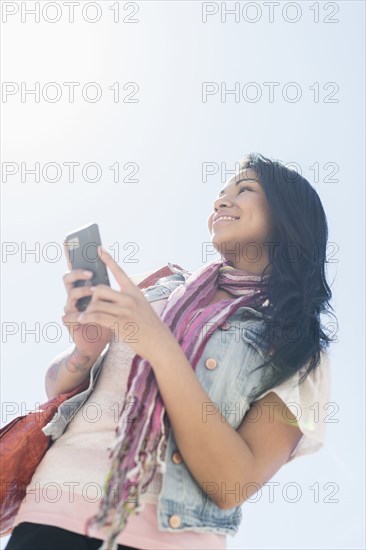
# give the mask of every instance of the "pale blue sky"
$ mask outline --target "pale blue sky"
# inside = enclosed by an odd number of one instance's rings
[[[228,177],[219,167],[230,169],[251,150],[299,166],[321,196],[328,219],[333,255],[328,271],[339,323],[339,341],[331,348],[332,376],[332,401],[338,404],[337,423],[329,423],[327,446],[317,454],[299,458],[281,469],[271,482],[300,484],[302,497],[294,504],[279,495],[272,504],[265,495],[256,505],[244,503],[243,521],[236,539],[228,538],[228,548],[273,549],[360,549],[365,547],[362,519],[364,512],[364,255],[364,116],[364,28],[365,4],[361,1],[337,2],[298,2],[284,12],[285,1],[275,8],[273,23],[269,19],[269,8],[261,1],[245,13],[246,2],[241,2],[238,23],[231,15],[224,23],[219,2],[163,1],[137,2],[138,9],[121,10],[119,23],[113,23],[112,1],[100,2],[100,20],[93,24],[82,18],[81,10],[75,9],[75,23],[68,22],[69,15],[60,1],[60,22],[49,23],[57,11],[41,14],[39,23],[19,10],[2,24],[2,79],[9,93],[2,102],[2,242],[10,254],[2,260],[2,403],[21,403],[30,410],[47,399],[44,388],[44,374],[53,357],[71,345],[61,321],[66,295],[61,277],[67,268],[64,257],[51,261],[69,231],[93,221],[99,224],[104,248],[120,252],[119,262],[128,274],[139,274],[174,262],[193,272],[203,264],[202,250],[211,243],[206,223],[218,192]],[[22,81],[28,89],[40,82],[40,102],[29,95],[22,101]],[[41,333],[39,343],[29,334],[22,339],[22,329],[32,328],[38,321]],[[95,103],[84,100],[81,91],[91,99],[96,88],[84,85],[95,81],[103,97]],[[21,171],[40,163],[40,183]],[[114,102],[118,81],[122,97],[138,98],[138,103]],[[202,178],[202,167],[205,162],[218,167],[215,174]],[[66,82],[76,82],[74,103],[68,102]],[[46,323],[58,323],[62,332],[58,339],[52,331],[45,333]],[[120,166],[122,179],[129,175],[132,181],[112,182],[117,162]],[[202,83],[209,83],[215,93],[202,102]],[[238,102],[232,94],[222,99],[221,90],[233,88],[239,86]],[[21,257],[21,251],[39,246],[40,255]],[[46,181],[58,175],[49,163],[57,163],[61,169],[59,182]],[[5,340],[4,332],[11,322],[18,332]],[[75,182],[69,181],[68,166],[75,161]],[[99,181],[91,182],[97,172],[85,164],[94,163],[101,172]],[[320,501],[315,503],[313,485],[319,483]],[[202,23],[202,9],[216,11]],[[269,101],[269,82],[275,83],[273,100]],[[51,102],[57,88],[62,94],[59,101]],[[295,92],[302,94],[297,102],[290,102]],[[251,100],[256,92],[262,95],[256,103]],[[85,17],[94,18],[99,14],[89,11]],[[128,14],[139,22],[127,23]],[[329,496],[339,502],[325,502]],[[54,81],[58,88],[45,86]],[[127,81],[136,83],[122,89]]]

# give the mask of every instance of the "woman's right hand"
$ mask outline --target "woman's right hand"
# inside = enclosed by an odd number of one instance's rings
[[[64,310],[65,315],[62,318],[62,323],[66,326],[75,345],[80,354],[85,357],[97,359],[107,343],[111,341],[113,335],[113,331],[102,326],[96,326],[94,323],[89,325],[83,325],[77,321],[77,317],[82,313],[76,308],[76,303],[78,299],[86,296],[93,296],[89,286],[74,287],[74,282],[78,280],[91,280],[92,274],[88,277],[82,269],[74,269],[64,274],[63,279],[67,293],[67,301]]]

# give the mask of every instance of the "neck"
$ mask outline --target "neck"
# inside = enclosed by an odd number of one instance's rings
[[[268,258],[262,258],[256,261],[249,261],[242,258],[238,261],[238,259],[230,256],[228,253],[223,259],[229,261],[231,266],[236,269],[241,270],[257,275],[261,275],[266,267],[268,266],[269,262]],[[270,273],[271,269],[271,266],[269,266],[265,273]]]

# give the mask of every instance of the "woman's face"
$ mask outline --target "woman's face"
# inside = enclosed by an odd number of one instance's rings
[[[252,169],[244,169],[230,178],[214,203],[214,210],[208,219],[208,227],[213,245],[223,257],[232,261],[235,267],[255,273],[261,273],[269,262],[268,248],[264,243],[270,240],[272,225],[272,218],[270,209],[263,190],[255,173]],[[235,218],[215,221],[216,217],[222,215],[231,216]]]

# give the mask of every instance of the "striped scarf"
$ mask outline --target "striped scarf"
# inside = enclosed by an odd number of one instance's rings
[[[99,550],[117,550],[117,536],[124,530],[130,514],[142,512],[144,505],[139,499],[139,495],[145,493],[157,469],[163,474],[166,469],[165,456],[170,428],[170,424],[158,388],[153,370],[148,361],[136,354],[132,362],[127,383],[127,389],[113,445],[108,448],[111,466],[104,483],[103,492],[98,511],[95,515],[88,519],[85,525],[85,533],[88,537],[88,529],[92,526],[99,528],[110,526],[107,537]],[[261,281],[261,276],[234,268],[231,261],[215,260],[192,274],[170,294],[160,315],[161,320],[168,326],[178,342],[194,370],[211,335],[241,306],[257,307],[262,305],[266,297],[266,284],[270,275],[265,275]],[[229,292],[237,298],[221,300],[205,307],[215,295],[219,288]],[[124,410],[128,410],[128,422],[124,416]],[[202,307],[202,314],[194,315]],[[134,499],[130,500],[133,492]]]

